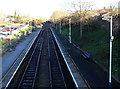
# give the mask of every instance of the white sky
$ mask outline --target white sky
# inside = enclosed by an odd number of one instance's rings
[[[74,1],[74,2],[77,0],[0,0],[0,13],[4,13],[13,14],[15,10],[21,14],[23,15],[38,16],[43,16],[47,18],[51,16],[54,11],[60,9],[65,9],[68,5],[69,3],[68,2]],[[94,3],[94,7],[97,8],[98,8],[110,5],[113,4],[111,5],[116,5],[113,3],[117,3],[119,1],[120,1],[120,0],[82,0],[80,0],[84,2],[85,1],[85,2],[90,1],[93,3]]]

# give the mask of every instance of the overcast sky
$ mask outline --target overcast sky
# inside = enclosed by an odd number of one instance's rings
[[[74,2],[79,0],[1,0],[0,3],[0,13],[4,13],[13,14],[15,10],[21,14],[23,15],[36,16],[43,16],[47,18],[49,18],[53,12],[54,11],[60,9],[67,9],[67,8],[69,5],[69,3],[74,1]],[[87,2],[87,1],[92,3],[94,4],[94,8],[100,8],[106,6],[107,6],[113,3],[113,5],[120,1],[120,0],[81,0],[81,1],[85,2],[83,1]]]

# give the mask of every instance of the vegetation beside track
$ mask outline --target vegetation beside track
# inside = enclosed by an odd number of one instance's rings
[[[100,28],[88,30],[84,30],[83,33],[83,35],[81,39],[80,37],[80,33],[79,29],[80,29],[79,25],[72,24],[72,42],[73,42],[79,46],[79,47],[88,52],[92,56],[92,60],[96,61],[99,64],[104,68],[107,70],[108,70],[109,64],[109,44],[110,34],[109,36],[110,32],[109,29],[103,28],[102,27]],[[120,65],[119,67],[120,54],[119,56],[120,51],[119,47],[120,41],[120,37],[117,32],[113,31],[114,38],[113,43],[113,51],[112,72],[115,77],[116,75],[116,78],[120,80]],[[69,25],[64,25],[66,26],[62,26],[62,29],[61,34],[67,38],[68,40],[69,29]],[[58,30],[56,31],[60,32],[59,28],[60,29],[59,25],[58,24],[57,28]],[[105,27],[109,28],[109,24],[108,26]]]
[[[24,28],[21,28],[21,30],[17,32],[19,33],[16,35],[10,35],[6,36],[9,37],[7,38],[12,37],[11,41],[10,39],[0,39],[0,42],[1,46],[0,51],[2,51],[2,53],[7,52],[5,51],[9,50],[10,46],[10,40],[11,42],[11,46],[14,47],[19,41],[23,39],[25,35],[27,35],[28,31],[29,31],[34,27],[30,26],[28,26]],[[26,34],[25,33],[26,31]]]

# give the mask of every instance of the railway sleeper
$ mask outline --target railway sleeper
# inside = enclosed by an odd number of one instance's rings
[[[34,79],[34,77],[28,76],[26,77],[24,78],[26,79],[30,79],[28,80]]]
[[[27,80],[23,80],[23,82],[33,82],[33,80],[28,80],[30,79]]]
[[[54,87],[58,88],[56,87],[65,87],[64,84],[60,84],[62,83],[58,84],[56,83],[55,82]]]
[[[32,87],[30,86],[21,86],[20,89],[32,89]]]
[[[34,74],[36,72],[34,71],[27,71],[28,74]]]
[[[64,86],[63,81],[64,80],[55,80],[57,81],[53,82],[54,86],[56,84],[63,84]]]
[[[26,73],[25,78],[26,76],[29,77],[27,76],[34,77],[35,74],[27,74]]]
[[[63,81],[63,78],[61,77],[57,77],[55,78],[54,76],[53,80],[55,81],[59,81],[59,80]]]
[[[22,86],[32,86],[33,83],[24,82],[23,81]]]

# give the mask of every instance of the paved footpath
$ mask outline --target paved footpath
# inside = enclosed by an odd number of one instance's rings
[[[2,59],[0,59],[0,64],[2,64],[2,76],[0,77],[3,77],[7,72],[12,65],[15,61],[27,47],[28,50],[29,47],[27,46],[31,46],[30,45],[34,39],[37,35],[40,30],[41,29],[36,29],[36,31],[35,31],[30,34],[28,34],[30,35],[26,37],[18,44],[17,45],[15,48],[15,50],[6,52],[2,57]]]

